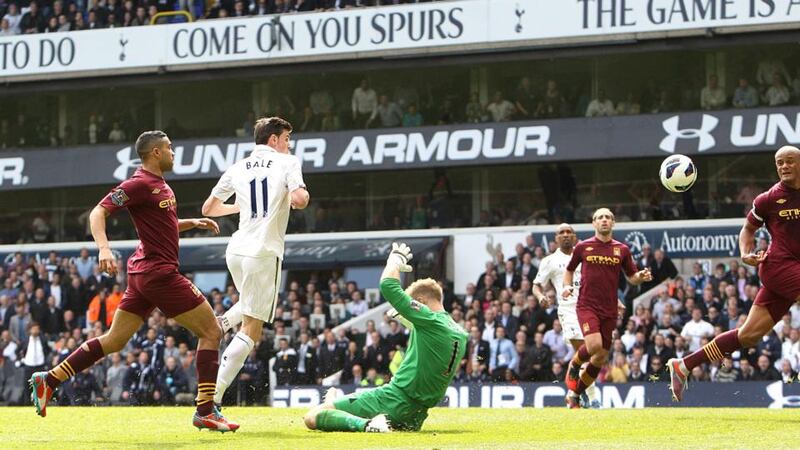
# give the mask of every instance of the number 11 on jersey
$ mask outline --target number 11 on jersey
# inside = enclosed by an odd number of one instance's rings
[[[260,180],[261,188],[261,202],[256,201],[258,199],[256,190],[257,182],[255,178],[250,181],[250,196],[251,218],[259,218],[258,207],[258,203],[261,203],[263,207],[260,217],[267,217],[268,209],[268,182],[266,177]]]

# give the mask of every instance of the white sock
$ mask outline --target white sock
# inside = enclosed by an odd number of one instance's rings
[[[243,314],[241,308],[241,302],[237,302],[221,317],[223,333],[227,333],[231,329],[239,325],[242,321]]]
[[[224,393],[233,380],[238,374],[251,350],[253,349],[254,343],[252,339],[244,333],[240,331],[234,337],[223,354],[218,372],[216,383],[216,392],[214,398],[215,404],[221,404]]]
[[[590,402],[594,402],[595,400],[599,400],[598,397],[599,392],[596,386],[596,383],[592,383],[591,385],[586,388],[585,392]]]

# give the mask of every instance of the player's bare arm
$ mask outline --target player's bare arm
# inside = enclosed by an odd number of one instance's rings
[[[238,204],[239,203],[227,204],[212,194],[207,198],[202,206],[201,211],[202,214],[207,217],[218,217],[236,214],[240,213],[240,208]]]
[[[742,262],[751,266],[757,266],[765,260],[768,254],[762,250],[755,253],[753,251],[755,247],[755,235],[757,228],[753,225],[746,221],[740,232],[739,237],[739,245]]]
[[[532,290],[535,297],[539,303],[545,302],[546,298],[546,297],[544,293],[544,289],[541,283],[534,283],[533,286]]]
[[[573,294],[574,290],[573,280],[574,276],[574,271],[565,270],[564,274],[562,290],[562,298],[567,299]]]
[[[197,228],[198,229],[211,230],[215,234],[219,234],[219,226],[214,220],[206,218],[194,218],[190,219],[178,219],[178,231],[181,232]]]
[[[97,205],[91,212],[89,217],[92,236],[99,250],[98,258],[99,270],[113,276],[117,273],[116,259],[112,253],[106,233],[106,218],[111,214],[103,206]]]
[[[290,193],[291,201],[291,205],[292,209],[302,210],[308,206],[310,198],[310,194],[308,192],[305,187],[301,187],[294,190]]]
[[[639,271],[635,273],[630,277],[626,277],[628,281],[631,285],[637,286],[643,283],[643,282],[647,282],[652,281],[653,278],[649,268],[644,269]]]

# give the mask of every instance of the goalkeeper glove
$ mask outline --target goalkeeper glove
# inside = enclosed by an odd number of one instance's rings
[[[410,248],[404,243],[396,244],[398,243],[393,243],[391,252],[387,260],[387,266],[394,266],[401,272],[412,272],[412,267],[407,263],[412,259],[413,255]]]

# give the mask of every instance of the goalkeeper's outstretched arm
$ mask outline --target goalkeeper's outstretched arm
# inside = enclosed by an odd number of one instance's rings
[[[412,268],[408,263],[413,256],[409,247],[404,243],[399,244],[393,243],[392,249],[381,277],[380,287],[381,293],[393,307],[395,317],[399,319],[403,325],[410,329],[415,326],[420,326],[431,319],[430,309],[409,297],[400,285],[400,272],[411,272]]]

